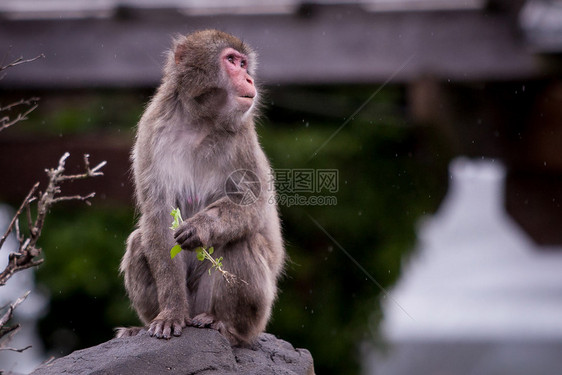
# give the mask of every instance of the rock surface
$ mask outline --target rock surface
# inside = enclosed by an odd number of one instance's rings
[[[135,337],[118,338],[87,349],[76,351],[65,357],[60,358],[35,370],[32,375],[88,374],[137,375],[179,374],[186,375],[240,374],[251,375],[314,375],[313,359],[307,349],[296,349],[289,343],[267,333],[261,334],[253,348],[231,348],[228,341],[215,330],[186,327],[183,332],[182,336],[168,340],[159,340],[149,336],[145,330]]]

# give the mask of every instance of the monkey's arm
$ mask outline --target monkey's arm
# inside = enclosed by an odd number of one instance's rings
[[[181,224],[175,233],[174,238],[181,247],[186,250],[193,250],[200,246],[206,247],[223,245],[227,243],[244,237],[252,231],[259,231],[262,226],[262,221],[263,211],[268,208],[265,201],[260,200],[248,205],[240,205],[233,202],[227,197],[223,197],[208,206],[203,210]]]

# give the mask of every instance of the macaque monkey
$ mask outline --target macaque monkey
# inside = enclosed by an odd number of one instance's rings
[[[270,165],[258,142],[254,121],[259,95],[254,82],[256,56],[250,47],[234,36],[215,30],[207,30],[176,38],[167,59],[162,82],[139,122],[132,157],[137,204],[140,215],[137,227],[128,238],[126,251],[120,267],[132,305],[152,336],[165,339],[180,335],[184,326],[207,327],[218,330],[234,345],[248,345],[265,329],[277,291],[277,280],[282,271],[285,255],[277,207],[269,202],[274,193],[270,180]],[[213,258],[223,257],[223,268],[238,278],[229,283],[220,272],[207,273],[211,263],[198,261],[193,250],[201,246],[214,248]],[[172,218],[169,212],[176,207],[180,208],[184,221],[175,232],[170,229]],[[141,327],[117,328],[117,337],[137,335]],[[170,249],[177,243],[184,250],[171,260]]]

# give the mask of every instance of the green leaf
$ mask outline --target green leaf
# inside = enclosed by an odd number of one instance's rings
[[[197,258],[200,261],[204,261],[205,259],[205,255],[202,247],[199,247],[195,249]]]
[[[170,256],[172,259],[178,254],[182,251],[182,249],[180,245],[174,245],[170,251]]]
[[[170,213],[170,215],[174,218],[171,226],[170,229],[174,230],[178,228],[181,222],[183,222],[182,215],[181,217],[181,212],[179,208],[175,208],[177,209],[173,209]]]
[[[179,208],[178,208],[171,210],[170,215],[174,218],[170,230],[174,230],[178,228],[180,224],[183,220],[181,216],[181,213]],[[170,256],[172,259],[178,254],[182,251],[182,250],[180,245],[174,245],[170,251]]]
[[[210,255],[213,254],[214,250],[214,247],[211,247],[207,250]]]

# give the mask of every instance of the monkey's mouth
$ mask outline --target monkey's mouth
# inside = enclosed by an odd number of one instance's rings
[[[255,95],[247,94],[245,95],[239,95],[237,99],[239,103],[245,107],[251,107],[254,103],[254,99]]]

